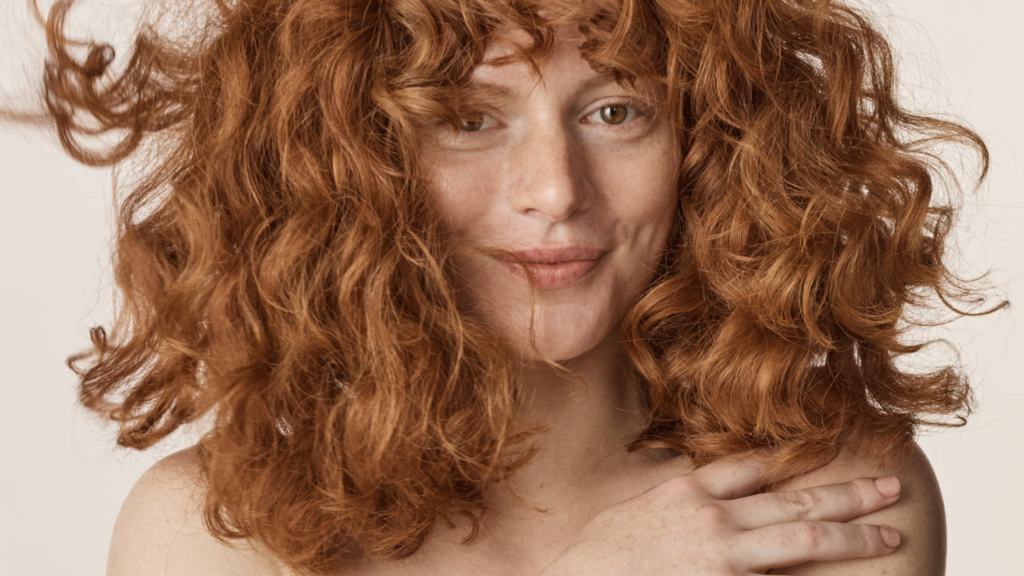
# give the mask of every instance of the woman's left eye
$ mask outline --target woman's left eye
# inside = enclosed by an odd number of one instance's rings
[[[634,120],[643,114],[638,108],[622,103],[616,103],[603,106],[585,118],[589,122],[595,122],[614,126],[625,124]]]

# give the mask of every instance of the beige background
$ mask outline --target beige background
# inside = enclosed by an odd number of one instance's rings
[[[110,433],[75,406],[74,377],[62,364],[65,356],[87,344],[87,327],[108,321],[110,288],[107,263],[110,178],[105,171],[75,166],[44,136],[4,129],[0,136],[0,464],[0,573],[11,575],[103,575],[108,539],[120,504],[133,482],[156,458],[174,449],[169,445],[141,455],[114,448]],[[995,268],[994,281],[1019,306],[1024,305],[1024,157],[1024,36],[1020,32],[1024,6],[1012,0],[897,0],[871,5],[891,32],[904,58],[903,73],[908,99],[921,109],[966,117],[987,139],[992,151],[992,175],[980,194],[971,198],[959,239],[968,272]],[[948,574],[1024,575],[1024,461],[1024,357],[1024,314],[1013,309],[990,317],[961,321],[936,334],[957,343],[983,405],[967,426],[953,431],[927,432],[919,439],[937,471],[945,495],[949,529]],[[24,0],[0,0],[3,44],[0,50],[0,86],[6,91],[25,87],[25,74],[40,63],[26,46],[40,46],[39,33],[29,32]],[[99,31],[110,22],[127,21],[129,0],[86,0],[81,22]]]

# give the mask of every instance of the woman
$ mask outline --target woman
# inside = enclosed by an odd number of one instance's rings
[[[974,134],[954,124],[911,115],[896,106],[887,44],[855,11],[823,2],[629,2],[621,3],[353,2],[300,1],[226,4],[190,42],[170,43],[144,33],[123,73],[105,78],[113,54],[95,46],[81,66],[69,56],[60,27],[67,3],[51,12],[47,102],[66,148],[86,163],[118,163],[155,146],[157,160],[121,206],[117,275],[126,302],[111,337],[97,329],[92,354],[76,358],[84,404],[121,423],[121,444],[145,449],[180,426],[210,416],[210,431],[196,448],[164,461],[144,477],[125,503],[112,548],[111,574],[363,572],[409,574],[942,573],[941,501],[927,463],[912,444],[914,426],[966,411],[970,391],[952,370],[917,376],[899,371],[893,358],[917,349],[899,341],[910,308],[932,292],[949,302],[969,294],[940,261],[952,209],[929,206],[933,170],[915,137],[985,148]],[[106,155],[90,152],[78,143],[83,112],[126,137]]]

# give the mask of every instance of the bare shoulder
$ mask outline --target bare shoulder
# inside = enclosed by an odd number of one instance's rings
[[[901,482],[901,492],[899,500],[891,506],[853,520],[854,523],[885,524],[897,529],[901,535],[901,545],[892,555],[876,558],[824,563],[810,563],[784,569],[786,574],[834,576],[887,574],[893,576],[942,576],[945,572],[946,538],[944,508],[937,480],[931,466],[923,452],[915,445],[902,461],[892,466],[882,467],[874,459],[844,451],[831,463],[819,469],[793,479],[778,487],[777,491],[791,491],[811,486],[841,483],[860,477],[896,476]]]
[[[229,547],[216,540],[205,528],[202,517],[204,487],[195,450],[186,449],[165,458],[144,473],[126,498],[116,522],[108,559],[107,576],[194,576],[198,574],[213,576],[279,576],[283,573],[277,563],[248,546]]]

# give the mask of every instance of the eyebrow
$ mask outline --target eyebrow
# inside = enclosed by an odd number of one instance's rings
[[[611,75],[603,74],[599,74],[588,79],[577,83],[575,87],[575,93],[586,92],[610,84],[617,84],[615,80]]]
[[[504,100],[509,100],[513,99],[516,93],[514,90],[500,85],[487,82],[478,82],[474,81],[469,83],[463,90],[464,94],[474,98]]]

